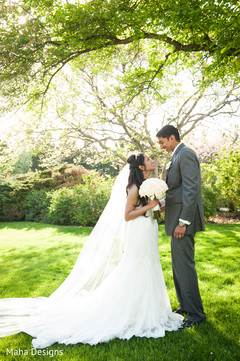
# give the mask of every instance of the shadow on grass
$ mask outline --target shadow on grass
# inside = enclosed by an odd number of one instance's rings
[[[90,233],[93,227],[75,226],[55,225],[42,223],[32,222],[0,222],[0,229],[12,229],[28,231],[30,230],[34,230],[53,229],[60,233],[71,233],[77,235],[88,236]],[[240,223],[238,224],[206,224],[206,231],[204,232],[197,233],[196,238],[197,241],[203,239],[201,238],[208,239],[213,242],[212,236],[208,236],[208,231],[214,230],[216,233],[216,238],[222,237],[226,234],[231,238],[235,239],[236,241],[240,242]],[[166,234],[164,229],[164,225],[159,225],[160,233],[161,238],[165,239],[170,238]]]
[[[92,229],[92,227],[75,226],[70,226],[54,225],[41,223],[31,222],[4,222],[0,223],[0,229],[4,230],[9,229],[22,230],[26,231],[35,230],[35,231],[47,229],[52,229],[56,232],[61,233],[70,233],[74,235],[88,236],[90,233]]]

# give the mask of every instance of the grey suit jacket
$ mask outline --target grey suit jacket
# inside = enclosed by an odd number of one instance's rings
[[[179,222],[179,218],[192,222],[188,227],[187,225],[186,234],[195,235],[196,232],[205,230],[203,209],[201,191],[201,178],[199,161],[194,151],[181,143],[174,154],[171,165],[166,174],[166,182],[169,188],[166,194],[165,217],[165,227],[167,235],[172,236],[175,228]]]

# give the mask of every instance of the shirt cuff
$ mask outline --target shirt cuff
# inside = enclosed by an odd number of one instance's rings
[[[162,199],[158,202],[160,203],[160,207],[164,207],[165,205],[165,199]]]
[[[186,225],[190,225],[192,223],[186,220],[180,219],[179,218],[179,222],[182,222],[186,224]]]

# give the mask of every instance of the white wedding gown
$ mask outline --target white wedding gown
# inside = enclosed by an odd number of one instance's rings
[[[156,221],[152,218],[150,210],[147,217],[141,216],[135,219],[121,224],[121,237],[124,241],[124,246],[113,247],[115,256],[111,255],[111,262],[107,262],[104,267],[99,267],[98,256],[91,260],[91,265],[78,260],[72,272],[59,288],[48,298],[4,299],[0,300],[0,337],[23,331],[34,337],[32,343],[35,348],[45,348],[56,342],[66,344],[87,343],[91,345],[111,340],[115,338],[129,339],[133,336],[144,337],[163,337],[166,331],[175,331],[181,327],[183,317],[172,312],[159,258],[158,247],[158,226]],[[86,268],[88,276],[94,268],[95,274],[84,278],[83,271],[79,265]],[[104,259],[102,253],[100,259]],[[107,250],[108,254],[113,251]]]

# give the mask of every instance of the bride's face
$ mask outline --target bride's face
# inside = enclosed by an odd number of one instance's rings
[[[151,171],[155,169],[155,164],[153,160],[146,155],[144,155],[144,159],[145,171]]]

